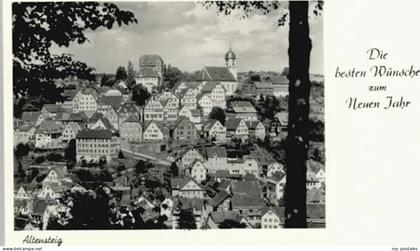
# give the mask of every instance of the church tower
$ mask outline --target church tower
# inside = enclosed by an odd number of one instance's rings
[[[227,66],[229,70],[235,78],[237,81],[237,71],[236,60],[236,56],[232,49],[231,50],[231,46],[228,51],[225,55],[226,66]]]

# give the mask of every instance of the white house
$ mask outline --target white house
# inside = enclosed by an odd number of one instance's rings
[[[152,121],[150,120],[159,121],[163,121],[164,119],[164,108],[162,105],[162,104],[156,96],[152,96],[147,102],[144,108],[144,121]]]
[[[261,228],[264,229],[269,229],[282,228],[284,225],[285,215],[284,211],[284,207],[267,207],[262,209],[261,214]]]
[[[271,163],[267,166],[267,175],[265,176],[270,177],[276,172],[284,172],[284,168],[282,164],[278,162],[275,161]]]
[[[197,159],[190,165],[189,171],[192,178],[199,183],[200,183],[205,180],[206,180],[207,169],[204,163],[201,161]]]
[[[79,124],[74,122],[69,122],[63,131],[62,136],[62,140],[65,142],[67,142],[71,140],[71,139],[75,139],[78,132],[81,128]]]
[[[199,109],[201,109],[203,116],[208,116],[210,113],[213,107],[213,102],[210,98],[208,94],[199,94],[197,97],[197,101]]]
[[[217,141],[225,141],[226,139],[226,127],[222,125],[223,124],[219,121],[215,119],[210,119],[212,120],[208,120],[204,127],[205,136],[209,139],[213,139]]]
[[[164,133],[161,126],[156,122],[155,121],[151,121],[146,123],[144,128],[143,135],[143,140],[146,141],[162,141],[164,138]]]

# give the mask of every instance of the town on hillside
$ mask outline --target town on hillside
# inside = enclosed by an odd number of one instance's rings
[[[207,66],[187,76],[176,68],[166,64],[160,55],[141,55],[135,65],[130,62],[127,68],[119,67],[116,74],[96,74],[96,80],[57,79],[55,84],[62,89],[63,102],[45,104],[39,109],[30,105],[23,106],[21,114],[14,119],[14,210],[16,230],[135,229],[167,229],[282,228],[285,222],[283,197],[286,178],[285,151],[288,117],[288,67],[279,72],[241,72],[237,64],[237,56],[231,47],[221,53],[226,65]],[[325,227],[324,104],[323,75],[311,75],[310,148],[307,164],[307,227],[320,228]]]

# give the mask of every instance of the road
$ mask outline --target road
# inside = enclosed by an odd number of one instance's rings
[[[135,152],[130,149],[129,144],[121,144],[121,150],[125,156],[126,154],[136,159],[140,159],[149,161],[157,164],[169,166],[173,163],[172,162],[168,160],[164,159],[160,159],[153,156],[138,152]]]

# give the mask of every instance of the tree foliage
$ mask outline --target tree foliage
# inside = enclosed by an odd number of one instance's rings
[[[180,229],[196,229],[197,227],[195,221],[195,219],[194,214],[192,209],[181,209],[179,215],[178,221],[178,225]]]
[[[215,119],[221,122],[223,126],[225,124],[226,116],[226,115],[223,109],[219,107],[213,107],[209,114],[209,118],[211,119]]]
[[[16,2],[12,4],[13,34],[13,85],[15,97],[24,97],[29,100],[41,95],[39,107],[46,102],[62,101],[61,91],[56,89],[53,79],[63,79],[74,76],[80,79],[94,80],[92,73],[94,69],[83,62],[78,61],[70,54],[55,55],[50,52],[50,48],[54,45],[67,47],[74,42],[81,44],[89,41],[84,32],[91,30],[95,30],[101,27],[109,29],[123,24],[138,23],[132,12],[119,9],[115,4],[109,3],[87,2]]]
[[[151,95],[146,88],[139,84],[140,85],[135,85],[133,89],[132,90],[132,100],[136,102],[137,104],[141,106],[145,105],[145,104],[147,100]]]
[[[122,66],[119,66],[117,69],[115,79],[116,81],[121,80],[127,80],[127,76],[128,77],[126,69]]]
[[[173,67],[169,66],[165,71],[163,75],[163,83],[166,88],[170,89],[177,83],[184,79],[184,76],[182,71],[175,67]]]

